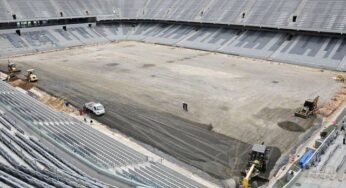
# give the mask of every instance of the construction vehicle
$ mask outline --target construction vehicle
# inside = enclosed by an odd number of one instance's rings
[[[345,77],[341,74],[337,74],[335,78],[336,81],[344,82],[345,81]]]
[[[263,176],[267,169],[268,157],[269,149],[264,145],[257,144],[253,145],[252,150],[250,154],[250,158],[248,162],[247,168],[243,174],[243,178],[241,182],[242,187],[245,188],[253,188],[257,187],[257,182],[253,180],[257,178],[257,179],[266,180]],[[251,187],[250,185],[251,182]]]
[[[17,68],[16,64],[9,61],[8,62],[8,72],[9,74],[14,73],[18,73],[22,71],[18,69]]]
[[[16,74],[12,73],[9,73],[7,76],[6,80],[8,81],[12,81],[17,79],[18,78]]]
[[[309,99],[305,101],[303,107],[299,108],[295,113],[295,116],[298,117],[306,119],[314,115],[316,115],[315,114],[317,110],[317,106],[319,98],[319,96],[318,96],[314,99]]]
[[[38,81],[37,75],[34,73],[34,69],[28,69],[27,71],[26,80],[29,82],[34,82]]]
[[[100,116],[104,114],[105,114],[105,110],[104,106],[100,103],[92,102],[87,102],[89,103],[85,103],[84,108],[89,111],[93,113],[98,116]]]

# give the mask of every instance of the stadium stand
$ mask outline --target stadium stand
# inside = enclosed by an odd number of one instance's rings
[[[254,1],[246,0],[215,0],[211,1],[199,0],[186,1],[180,0],[104,0],[90,1],[76,0],[42,1],[0,0],[0,23],[13,21],[22,23],[30,28],[20,28],[20,36],[15,29],[6,29],[0,30],[0,45],[2,49],[0,56],[9,56],[22,53],[33,53],[39,51],[46,51],[75,46],[111,41],[130,40],[150,42],[231,54],[240,55],[301,65],[345,71],[345,42],[344,37],[335,35],[321,36],[317,34],[313,36],[306,33],[296,33],[291,31],[298,30],[312,31],[319,32],[342,33],[346,31],[345,8],[345,2],[336,0],[294,0],[290,1],[280,0],[258,0]],[[105,25],[99,23],[73,24],[65,26],[29,27],[36,23],[24,21],[31,20],[84,17],[86,16],[95,16],[99,20],[112,20],[113,24]],[[184,24],[141,22],[137,23],[121,22],[128,19],[137,20],[180,21],[214,23],[221,24],[207,27]],[[232,28],[222,27],[223,24],[231,25],[274,28],[270,31],[259,31],[242,28]],[[286,32],[278,32],[274,29],[282,28],[291,29]]]
[[[141,41],[251,57],[300,65],[337,70],[346,71],[346,39],[343,35],[346,31],[346,1],[333,0],[187,0],[63,0],[0,0],[0,57],[40,52],[90,44],[127,40]],[[50,151],[35,138],[28,136],[12,118],[27,124],[37,132],[77,158],[101,172],[122,179],[128,179],[136,183],[153,187],[203,187],[205,186],[156,161],[150,161],[148,157],[129,147],[96,131],[71,117],[53,110],[33,98],[18,91],[0,80],[0,105],[13,116],[0,115],[0,180],[5,184],[14,187],[108,187],[108,185],[90,178],[78,169]],[[66,24],[67,19],[95,17],[96,21],[85,23]],[[66,19],[54,24],[48,22],[55,19]],[[48,25],[44,27],[37,27],[39,23]]]
[[[332,1],[318,0],[308,0],[304,5],[301,12],[300,17],[296,22],[295,27],[304,29],[304,28],[312,30],[314,29],[316,30],[339,31],[346,31],[345,23],[346,24],[345,20],[346,10],[346,2],[344,1],[330,0]]]
[[[4,21],[15,20],[23,20],[43,18],[70,17],[96,16],[117,19],[159,19],[181,21],[206,22],[241,25],[248,25],[261,27],[284,28],[288,28],[296,30],[308,30],[323,31],[335,33],[342,33],[346,31],[345,22],[346,6],[344,1],[336,0],[292,0],[288,1],[282,0],[215,0],[210,1],[202,0],[192,0],[190,1],[178,0],[107,0],[85,1],[81,0],[55,0],[51,1],[37,0],[33,1],[13,0],[0,0],[0,20]],[[12,18],[15,14],[16,19]]]
[[[15,121],[10,118],[16,117],[16,121],[20,121],[28,126],[39,134],[55,143],[60,147],[99,171],[99,172],[119,178],[120,177],[129,179],[129,182],[139,182],[139,184],[155,187],[196,187],[200,188],[205,186],[173,170],[157,161],[148,160],[148,157],[127,146],[116,140],[109,137],[66,114],[58,112],[41,103],[34,98],[19,91],[3,81],[0,81],[0,104],[9,116],[0,116],[0,122],[2,127],[0,137],[3,144],[0,146],[5,148],[1,154],[10,165],[14,166],[14,170],[25,168],[29,169],[28,172],[36,175],[42,173],[52,178],[51,182],[46,182],[54,187],[56,183],[67,183],[67,181],[61,182],[57,181],[61,174],[56,178],[52,177],[51,172],[41,172],[37,166],[36,161],[40,162],[44,161],[43,165],[48,169],[53,170],[59,168],[70,173],[74,173],[82,178],[86,178],[84,174],[71,165],[56,156],[49,151],[36,140],[23,135],[24,131],[19,128],[21,126],[13,126]],[[6,154],[6,150],[11,150],[16,156],[14,159]],[[17,130],[13,133],[9,132],[13,129]],[[0,162],[0,173],[2,171]],[[22,150],[28,153],[23,154]],[[39,172],[31,172],[35,170]]]
[[[113,187],[98,181],[86,175],[74,166],[58,156],[42,145],[34,138],[27,135],[25,133],[19,126],[14,123],[15,119],[7,114],[2,112],[0,116],[0,178],[2,182],[11,187]],[[6,92],[5,90],[1,90],[1,92]]]
[[[292,22],[292,18],[291,18],[298,6],[301,1],[299,0],[292,0],[288,1],[284,0],[257,0],[249,12],[245,17],[244,22],[248,24],[255,24],[253,25],[259,24],[269,26],[273,26],[277,27],[290,25],[288,24]]]
[[[131,40],[162,44],[220,52],[228,54],[239,55],[294,64],[328,69],[345,71],[346,53],[346,38],[335,36],[322,36],[302,34],[296,35],[288,33],[269,31],[258,31],[222,28],[216,27],[200,27],[174,24],[149,24],[144,23],[135,25],[123,23],[124,24],[104,25],[100,25],[93,27],[89,27],[85,24],[79,24],[69,25],[66,31],[60,26],[53,26],[41,28],[30,28],[22,29],[21,36],[16,35],[14,30],[0,30],[0,45],[3,49],[0,53],[1,56],[8,56],[21,53],[30,53],[58,49],[75,46],[111,41]]]
[[[240,22],[240,17],[238,18],[239,14],[240,16],[245,7],[247,1],[239,0],[219,0],[217,1],[213,1],[213,4],[208,7],[200,20],[204,20],[209,22],[232,23]],[[218,10],[219,11],[214,11],[214,10]]]
[[[167,18],[167,15],[173,7],[177,1],[173,0],[159,1],[152,0],[148,2],[146,7],[145,10],[145,14],[143,17],[143,18],[150,19],[163,19]]]

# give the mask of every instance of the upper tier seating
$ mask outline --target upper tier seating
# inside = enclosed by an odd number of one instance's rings
[[[233,0],[140,0],[56,0],[0,0],[0,21],[13,21],[15,16],[17,20],[30,19],[37,19],[63,17],[65,18],[72,17],[95,16],[101,18],[124,19],[157,19],[198,22],[208,22],[241,25],[248,25],[261,27],[286,28],[300,30],[309,30],[342,33],[346,32],[346,1],[334,0]]]

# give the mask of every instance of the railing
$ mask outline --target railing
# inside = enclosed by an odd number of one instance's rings
[[[336,139],[337,135],[337,128],[336,126],[332,126],[331,128],[332,130],[323,141],[321,145],[315,150],[313,154],[306,159],[304,165],[305,163],[304,168],[300,168],[298,171],[294,171],[293,177],[287,182],[282,185],[282,179],[287,178],[288,173],[274,185],[270,186],[273,187],[278,187],[287,188],[291,187],[300,176],[302,171],[305,169],[307,169],[311,166],[316,164],[315,163],[319,161],[320,157],[333,141]]]
[[[65,18],[67,17],[59,18],[48,18],[32,19],[4,21],[2,23],[0,20],[0,29],[17,29],[24,28],[41,27],[46,26],[63,25],[76,24],[91,23],[95,23],[97,19],[94,17],[82,16],[84,17],[73,17]]]

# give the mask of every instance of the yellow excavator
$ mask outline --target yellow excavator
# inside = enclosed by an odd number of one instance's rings
[[[250,181],[252,177],[252,175],[256,169],[256,165],[260,164],[259,163],[259,161],[255,160],[257,161],[254,161],[247,173],[245,177],[243,178],[242,182],[243,188],[250,188]]]
[[[264,145],[257,144],[253,145],[252,150],[250,154],[250,159],[248,163],[248,167],[245,171],[245,176],[243,176],[243,178],[241,182],[242,187],[245,188],[256,188],[257,186],[257,182],[253,181],[252,181],[255,177],[259,177],[261,174],[265,173],[267,169],[268,151],[269,151],[265,145]]]

